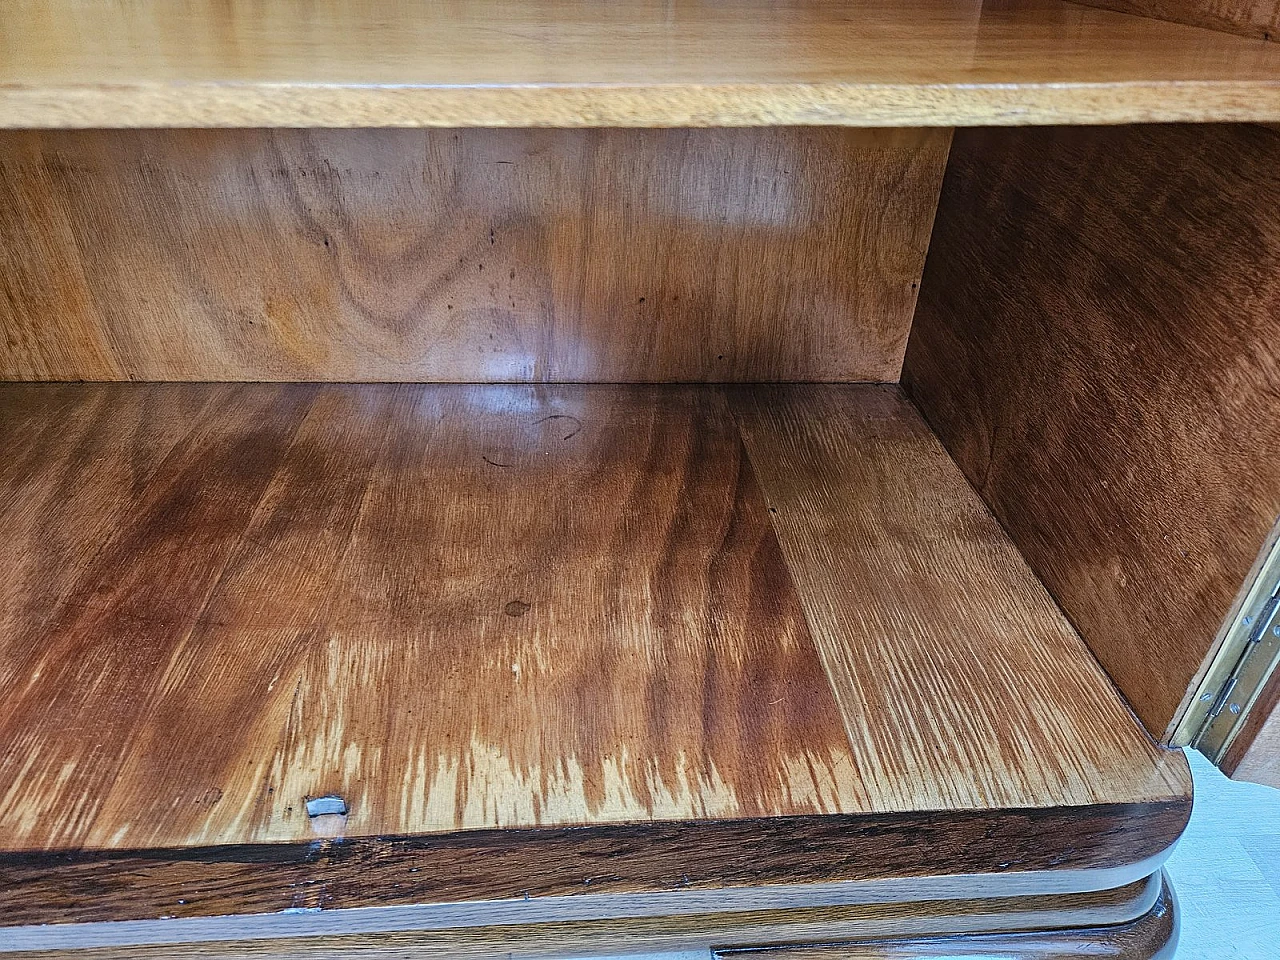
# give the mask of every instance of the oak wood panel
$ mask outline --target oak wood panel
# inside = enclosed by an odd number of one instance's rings
[[[69,955],[83,958],[138,957],[294,958],[325,956],[397,958],[430,957],[559,956],[609,953],[630,956],[702,951],[729,944],[744,946],[820,939],[942,935],[1126,923],[1147,914],[1160,895],[1162,881],[1159,875],[1117,889],[1064,895],[836,906],[798,909],[767,909],[549,923],[496,925],[489,922],[483,905],[475,910],[477,925],[447,929],[400,929],[326,936],[272,937],[255,936],[255,924],[263,918],[237,917],[236,939],[176,943],[157,930],[150,941],[139,938],[122,947],[130,935],[118,929],[90,933],[81,927],[58,924],[37,930],[10,930],[0,952],[19,958]],[[53,953],[42,948],[56,945],[57,950],[75,948],[73,954]],[[101,941],[114,935],[113,946]]]
[[[0,377],[7,379],[545,381],[898,380],[949,141],[949,131],[779,129],[722,131],[255,131],[96,131],[0,133]]]
[[[1181,23],[1269,40],[1280,40],[1280,3],[1275,0],[1074,0],[1088,5],[1130,14]]]
[[[1166,883],[1159,900],[1145,916],[1129,922],[1111,926],[1025,933],[1002,934],[891,941],[875,943],[818,944],[762,950],[716,951],[713,960],[965,960],[991,960],[995,958],[1016,957],[1020,960],[1173,960],[1178,943],[1179,921],[1177,905],[1171,889]]]
[[[741,389],[737,412],[787,561],[842,711],[862,776],[884,802],[943,809],[1017,802],[1034,796],[1050,804],[1105,802],[1124,794],[1184,790],[1185,759],[1153,745],[1060,611],[899,388],[771,387]]]
[[[1213,648],[1220,625],[1280,510],[1280,360],[1275,322],[1280,313],[1280,218],[1280,136],[1252,125],[963,133],[954,146],[904,370],[904,383],[938,434],[1153,734],[1167,737]]]
[[[245,0],[11,0],[0,42],[0,124],[13,127],[394,126],[688,126],[810,124],[888,126],[1280,119],[1280,52],[1243,39],[1049,0],[992,3],[947,0],[810,3],[803,0],[748,0],[731,4],[659,0],[603,5],[573,0],[475,0],[429,5],[403,0],[348,0],[317,6],[302,0],[261,4]]]

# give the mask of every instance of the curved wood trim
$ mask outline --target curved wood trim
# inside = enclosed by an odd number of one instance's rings
[[[1179,916],[1175,899],[1167,877],[1163,877],[1160,895],[1149,911],[1135,921],[1111,926],[1033,933],[1021,933],[822,945],[760,950],[737,950],[716,952],[716,960],[958,960],[962,958],[1017,957],[1021,960],[1171,960],[1176,950],[1179,928]]]
[[[834,938],[880,939],[892,937],[1036,930],[1044,927],[1125,924],[1145,915],[1157,901],[1163,887],[1160,873],[1126,886],[1099,892],[1053,896],[869,904],[788,909],[766,908],[728,912],[711,910],[672,916],[641,916],[554,923],[502,922],[493,904],[471,905],[468,923],[447,927],[363,927],[357,919],[331,935],[277,936],[276,916],[208,919],[234,940],[184,940],[179,925],[193,921],[146,921],[135,923],[65,925],[16,931],[0,949],[76,949],[75,957],[116,957],[128,950],[133,957],[188,950],[195,954],[234,958],[340,956],[488,957],[516,952],[523,956],[556,955],[606,950],[634,956],[638,953],[707,952],[724,942],[742,946]],[[294,917],[302,930],[315,914]],[[372,911],[341,911],[348,915]]]

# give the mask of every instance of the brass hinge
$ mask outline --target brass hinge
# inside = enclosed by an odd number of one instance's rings
[[[1195,698],[1179,726],[1182,742],[1191,744],[1216,763],[1220,762],[1241,728],[1250,709],[1280,661],[1280,545],[1274,532],[1244,594],[1237,603],[1231,619],[1224,627],[1218,654],[1204,676]]]

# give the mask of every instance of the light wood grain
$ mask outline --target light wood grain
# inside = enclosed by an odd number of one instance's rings
[[[1275,334],[1280,308],[1280,219],[1280,138],[1272,130],[1245,126],[967,132],[956,137],[904,370],[904,382],[935,430],[1153,734],[1169,737],[1213,650],[1219,628],[1280,511],[1280,357]]]
[[[814,637],[842,710],[860,770],[882,802],[920,804],[938,809],[1024,802],[1034,796],[1058,805],[1086,795],[1096,802],[1163,783],[1168,790],[1183,776],[1184,760],[1152,746],[1056,605],[911,406],[895,388],[812,387],[744,388],[738,416]],[[1148,758],[1135,766],[1134,749]]]
[[[445,5],[393,0],[347,0],[317,7],[302,0],[268,3],[210,0],[16,0],[6,4],[5,30],[0,37],[0,124],[11,127],[398,126],[691,126],[813,124],[892,126],[1280,119],[1280,51],[1240,38],[1048,0],[1026,0],[1013,4],[942,0],[810,3],[799,0],[751,0],[731,4],[654,0],[604,5],[568,0],[469,0]]]
[[[713,960],[965,960],[990,960],[1015,957],[1021,960],[1173,960],[1177,948],[1179,928],[1178,909],[1171,891],[1166,885],[1159,900],[1146,915],[1136,920],[1112,926],[1028,933],[946,937],[873,943],[817,944],[772,949],[714,951]]]
[[[6,520],[28,531],[5,529],[5,564],[18,584],[4,612],[7,683],[0,718],[8,742],[0,820],[7,849],[124,848],[313,838],[303,798],[337,792],[349,802],[346,835],[367,836],[476,828],[842,812],[875,808],[852,763],[841,722],[736,433],[718,394],[681,390],[640,395],[604,389],[226,387],[215,415],[170,455],[128,429],[156,392],[83,388],[104,440],[153,470],[142,489],[95,487],[54,468],[8,486]],[[59,526],[66,482],[97,498],[118,522],[112,530]],[[43,430],[28,388],[4,388],[7,430]],[[75,570],[64,556],[90,536],[97,546]],[[66,579],[48,584],[49,566]]]
[[[166,941],[162,921],[124,947],[131,935],[121,929],[89,931],[76,925],[56,924],[37,929],[7,930],[0,952],[17,960],[26,957],[72,956],[88,960],[122,957],[245,958],[375,957],[390,960],[413,957],[491,958],[496,956],[547,957],[620,955],[629,957],[709,952],[723,945],[746,946],[818,940],[964,935],[1129,923],[1149,912],[1159,897],[1164,882],[1158,875],[1118,889],[1065,895],[896,903],[783,910],[768,909],[554,923],[487,925],[477,907],[477,926],[430,930],[401,929],[322,937],[272,938],[252,935],[263,917],[228,918],[236,927],[236,938],[198,942]],[[114,947],[100,943],[107,936],[115,941]]]
[[[0,709],[0,893],[9,922],[262,912],[285,909],[926,876],[1110,869],[1161,855],[1186,823],[1190,789],[1182,756],[1157,750],[896,387],[736,388],[576,386],[294,385],[8,385],[0,389],[7,458],[0,474],[0,556],[6,569]],[[328,793],[346,798],[348,815],[308,819],[303,800]]]
[[[1075,0],[1088,5],[1141,16],[1150,17],[1269,40],[1280,40],[1280,4],[1275,0]]]
[[[949,144],[949,131],[784,130],[712,131],[177,131],[0,133],[0,379],[595,381],[853,380],[897,381]]]

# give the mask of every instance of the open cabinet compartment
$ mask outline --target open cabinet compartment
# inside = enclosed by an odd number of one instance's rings
[[[1191,782],[1177,744],[1204,726],[1280,505],[1276,461],[1234,454],[1278,449],[1275,337],[1280,132],[1252,124],[950,131],[955,124],[1280,119],[1280,47],[1121,14],[1042,2],[926,10],[936,63],[888,5],[850,19],[800,5],[772,9],[803,56],[764,63],[760,22],[695,5],[671,17],[641,3],[602,18],[540,3],[508,12],[529,28],[503,62],[474,11],[406,31],[430,56],[355,17],[295,32],[258,10],[184,60],[132,48],[133,21],[95,45],[19,20],[35,56],[0,61],[0,124],[15,127],[309,126],[316,129],[38,130],[0,132],[0,552],[6,570],[0,612],[0,948],[164,955],[184,944],[233,956],[414,951],[453,956],[751,948],[964,936],[965,949],[1083,956],[1100,937],[1144,958],[1169,948],[1177,926],[1159,868],[1190,815]],[[667,43],[591,65],[540,49],[567,32],[578,50],[618,33]],[[1258,713],[1231,728],[1239,763],[1266,766],[1268,687],[1258,684]],[[61,0],[54,21],[83,24],[88,7]],[[194,2],[181,17],[207,24],[214,8]],[[229,50],[262,57],[245,76]],[[885,128],[734,125],[816,122]],[[402,52],[371,62],[375,40]]]

